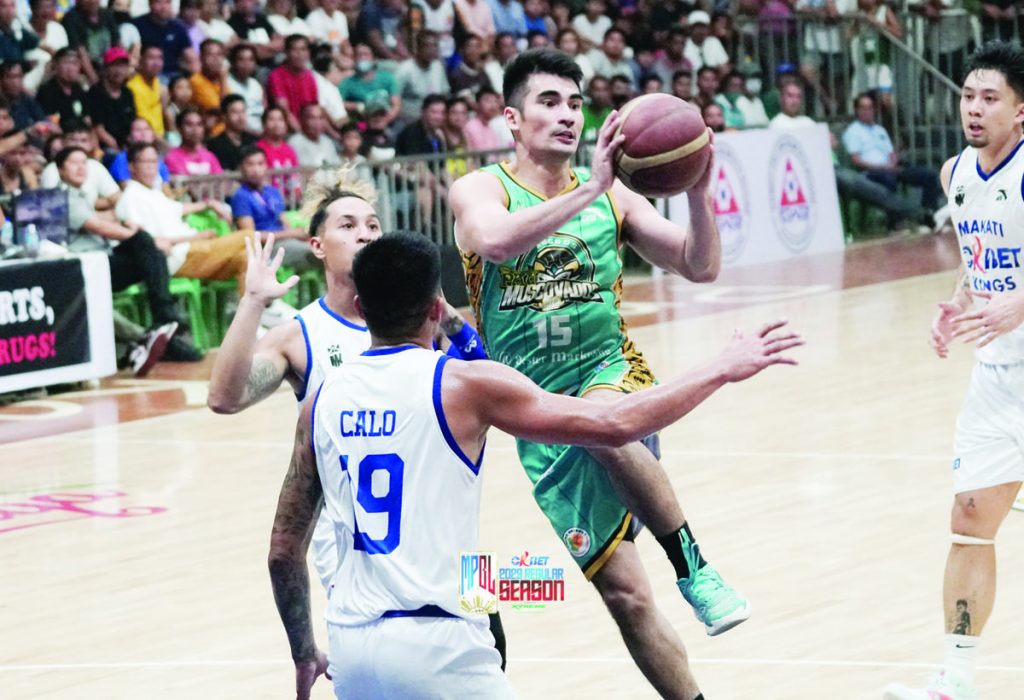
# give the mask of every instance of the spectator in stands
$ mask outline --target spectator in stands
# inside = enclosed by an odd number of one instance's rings
[[[443,132],[443,128],[446,115],[446,105],[445,98],[436,94],[425,96],[422,105],[420,118],[407,126],[400,132],[396,140],[396,150],[398,155],[412,155],[441,153],[446,151],[446,145]]]
[[[201,43],[207,38],[200,21],[201,15],[201,0],[180,0],[179,7],[179,14],[178,18],[185,28],[190,40],[193,53],[197,56],[199,55]]]
[[[407,12],[405,0],[366,0],[363,4],[357,23],[357,33],[360,42],[368,44],[376,57],[384,60],[401,61],[409,57],[410,53],[406,44],[403,27]]]
[[[723,8],[719,2],[712,13],[711,30],[711,35],[719,40],[728,56],[733,57],[738,55],[740,47],[739,35],[733,23],[733,19],[729,9],[729,3],[725,2]]]
[[[250,44],[238,43],[229,51],[229,62],[230,68],[226,79],[227,93],[241,96],[244,101],[247,118],[247,130],[257,134],[261,128],[262,117],[265,105],[264,100],[264,90],[259,80],[254,77],[258,68],[256,51]]]
[[[680,70],[673,74],[671,85],[671,94],[689,103],[695,104],[695,99],[693,95],[693,75],[691,71],[685,70]]]
[[[60,123],[83,118],[86,92],[81,84],[81,62],[78,51],[67,47],[57,52],[53,61],[53,77],[41,85],[36,98],[45,113],[51,116],[55,115]]]
[[[519,53],[516,40],[512,35],[503,33],[496,36],[493,57],[485,63],[484,70],[490,82],[492,88],[501,93],[503,88],[504,70],[509,61]]]
[[[720,133],[729,130],[734,130],[730,126],[727,130],[727,126],[724,112],[720,104],[716,102],[710,102],[701,107],[701,115],[706,125],[716,133]]]
[[[455,52],[455,42],[453,34],[456,14],[453,0],[413,0],[410,12],[410,19],[415,11],[422,15],[422,29],[435,32],[439,40],[439,53],[443,62],[447,62]]]
[[[95,84],[86,94],[85,109],[87,117],[91,120],[97,139],[104,150],[114,152],[119,151],[124,143],[132,121],[137,117],[133,94],[125,86],[133,71],[126,51],[118,46],[108,50],[104,56],[104,67],[101,81]]]
[[[659,94],[663,92],[663,84],[661,78],[655,74],[650,74],[644,78],[641,88],[640,94],[644,95],[651,94]]]
[[[594,75],[594,69],[588,57],[583,53],[581,53],[581,45],[580,38],[576,30],[570,27],[559,31],[556,38],[556,48],[569,55],[580,69],[582,73],[582,80],[581,87],[586,88],[590,81]]]
[[[181,145],[169,151],[165,159],[168,170],[172,175],[191,176],[203,176],[222,172],[222,168],[216,156],[204,146],[206,134],[205,120],[201,112],[195,106],[187,106],[177,115],[176,126],[181,138]]]
[[[476,96],[476,109],[473,117],[467,120],[464,130],[469,150],[477,151],[498,149],[504,147],[497,132],[490,127],[490,121],[501,114],[501,101],[499,95],[489,87],[484,87],[479,90]]]
[[[0,0],[0,62],[24,62],[28,58],[28,54],[39,46],[40,40],[33,30],[18,18],[17,6],[15,0]]]
[[[139,282],[145,283],[151,313],[156,326],[175,322],[187,327],[187,322],[178,311],[169,290],[169,276],[165,255],[157,246],[150,234],[136,226],[124,225],[112,217],[96,211],[94,201],[84,189],[91,161],[84,150],[76,146],[69,146],[58,152],[53,163],[59,178],[58,183],[68,192],[69,248],[75,252],[103,251],[108,253],[112,291],[120,291]],[[172,358],[181,361],[192,361],[200,359],[201,355],[193,346],[182,340],[177,349],[181,354]],[[118,243],[111,247],[111,241]]]
[[[364,168],[367,160],[361,153],[363,142],[363,136],[357,124],[351,123],[345,125],[341,131],[341,162],[342,166],[355,168],[362,178],[363,174],[368,174],[368,169]]]
[[[294,168],[298,167],[300,163],[296,152],[286,140],[288,136],[288,127],[286,113],[281,107],[270,107],[264,112],[262,137],[256,144],[265,154],[267,164],[271,169]],[[282,177],[276,177],[270,183],[282,192],[301,191],[301,180],[297,177],[290,177],[287,182]]]
[[[240,169],[240,186],[231,197],[230,204],[238,228],[244,232],[257,232],[263,237],[270,233],[275,234],[275,244],[285,250],[284,264],[301,271],[315,268],[319,264],[309,245],[307,232],[304,228],[288,226],[283,219],[285,204],[281,191],[268,182],[266,157],[261,149],[249,148],[243,153]]]
[[[683,70],[692,72],[693,67],[684,54],[687,41],[687,33],[679,27],[675,27],[670,31],[664,49],[657,53],[654,70],[662,79],[665,85],[672,85],[676,73]]]
[[[234,0],[234,11],[227,22],[241,40],[253,46],[258,60],[264,65],[269,66],[284,48],[284,37],[275,32],[263,13],[258,11],[259,6],[256,0]]]
[[[5,61],[0,66],[0,92],[7,104],[16,129],[25,129],[32,125],[46,120],[46,114],[35,98],[26,93],[24,86],[24,72],[23,65],[17,61]]]
[[[139,63],[135,74],[126,84],[132,95],[137,115],[147,121],[157,137],[163,139],[165,132],[164,112],[169,100],[168,92],[160,80],[164,62],[161,47],[153,45],[147,45],[142,48]]]
[[[685,39],[687,13],[694,9],[694,5],[689,3],[685,4],[676,0],[660,0],[651,6],[646,16],[648,26],[656,43],[664,48],[668,44],[671,29],[678,28],[684,31],[684,45]]]
[[[330,126],[336,133],[340,133],[340,129],[348,120],[348,114],[340,93],[339,87],[343,74],[330,47],[321,44],[314,50],[312,59],[313,73],[317,88],[318,102],[324,109],[325,115]]]
[[[778,66],[775,72],[775,82],[771,89],[761,92],[761,98],[770,121],[781,111],[781,93],[785,86],[790,83],[797,83],[803,93],[803,85],[795,67],[791,64],[783,64]]]
[[[202,30],[204,38],[217,40],[230,49],[240,41],[236,32],[221,15],[221,7],[220,0],[201,0],[200,7],[200,17],[198,24]]]
[[[150,12],[134,19],[133,23],[138,30],[143,46],[150,45],[159,46],[163,52],[165,77],[176,74],[196,61],[188,31],[182,23],[175,17],[171,0],[149,0]]]
[[[377,61],[370,46],[366,44],[357,44],[354,49],[356,62],[354,75],[341,82],[340,91],[347,110],[351,113],[364,114],[372,103],[385,105],[388,109],[388,125],[397,118],[401,110],[401,99],[398,93],[398,86],[393,73],[377,68]]]
[[[937,174],[932,168],[910,165],[902,165],[885,128],[876,122],[877,104],[874,96],[870,93],[860,93],[854,101],[856,119],[842,133],[842,143],[855,168],[863,173],[871,180],[886,187],[891,192],[896,192],[900,183],[909,184],[922,188],[922,205],[929,213],[939,209],[942,192]]]
[[[82,190],[92,207],[98,211],[107,211],[114,207],[121,193],[120,189],[107,169],[99,161],[92,157],[98,150],[94,131],[85,122],[69,122],[64,125],[64,134],[63,143],[64,147],[75,147],[88,155],[87,170],[82,183],[75,185]],[[42,188],[53,188],[58,186],[60,182],[58,167],[54,162],[50,162],[44,168],[40,176],[40,183]]]
[[[839,23],[839,17],[852,13],[856,8],[856,0],[797,0],[796,9],[804,17],[815,20],[806,22],[800,72],[815,93],[819,95],[829,113],[834,113],[837,107],[836,96],[842,94],[845,88],[845,70],[843,66],[845,46]]]
[[[245,101],[239,94],[229,94],[222,100],[221,107],[225,128],[221,134],[208,140],[207,147],[216,157],[223,169],[233,171],[237,169],[243,148],[250,145],[255,145],[256,138],[247,131],[247,117]]]
[[[899,40],[903,35],[903,28],[896,14],[884,3],[879,0],[858,0],[858,5],[864,22],[867,26],[858,24],[851,48],[854,67],[852,88],[853,92],[876,91],[880,94],[883,105],[889,108],[892,102],[892,79],[890,47],[888,39],[881,36],[877,30],[885,30]],[[859,61],[863,56],[863,64]]]
[[[208,280],[222,280],[237,279],[240,287],[244,284],[244,276],[247,265],[244,240],[246,233],[238,232],[218,237],[214,231],[197,231],[186,223],[185,218],[191,214],[212,211],[230,222],[230,210],[223,202],[208,200],[195,203],[180,203],[146,185],[154,179],[158,159],[155,147],[150,144],[137,144],[129,147],[129,160],[132,178],[126,187],[116,207],[116,216],[126,225],[140,227],[144,225],[166,257],[167,270],[172,276]]]
[[[721,77],[732,70],[731,60],[720,40],[710,34],[710,16],[702,10],[694,10],[688,17],[688,22],[690,29],[690,34],[684,49],[684,55],[695,70],[699,71],[704,66],[715,68]]]
[[[312,72],[308,67],[310,56],[310,44],[307,38],[298,34],[287,37],[285,44],[286,55],[284,63],[270,72],[267,81],[266,90],[269,102],[286,109],[290,130],[295,131],[299,130],[299,116],[306,105],[317,104],[317,84]]]
[[[630,100],[634,97],[634,90],[631,82],[627,77],[620,75],[615,75],[610,79],[609,84],[612,104],[614,109],[620,109]]]
[[[525,38],[527,34],[526,19],[522,4],[517,0],[488,0],[497,33],[507,33],[518,39]]]
[[[640,38],[633,43],[633,57],[631,61],[633,72],[633,84],[639,91],[650,76],[655,76],[661,83],[661,79],[655,70],[657,58],[656,49],[650,36],[645,36]]]
[[[345,15],[340,9],[340,0],[320,0],[318,7],[310,12],[307,18],[314,40],[330,45],[335,53],[350,54],[351,46],[349,39],[349,26]]]
[[[0,158],[0,195],[18,195],[23,191],[36,189],[38,185],[38,178],[31,166],[34,155],[27,142],[1,155]],[[17,133],[12,131],[3,135],[6,137],[10,137]]]
[[[736,129],[766,127],[769,121],[760,98],[749,94],[745,86],[746,80],[742,74],[732,71],[723,80],[724,90],[715,98],[715,102],[721,106],[724,114],[726,127]]]
[[[997,38],[1009,41],[1020,35],[1017,29],[1020,10],[1019,3],[1015,0],[982,0],[980,8],[980,14],[983,37],[987,39]]]
[[[479,36],[483,43],[485,50],[489,49],[494,42],[497,33],[491,11],[487,0],[454,0],[454,6],[460,22],[467,34]]]
[[[300,165],[308,167],[321,167],[338,165],[340,161],[335,141],[326,134],[327,124],[321,107],[317,104],[313,103],[304,106],[300,116],[300,130],[288,139],[288,143],[294,151]]]
[[[192,90],[191,104],[198,108],[207,121],[207,127],[214,136],[219,132],[221,102],[227,93],[226,74],[224,63],[225,50],[223,44],[215,39],[205,39],[200,46],[200,70],[189,77]]]
[[[30,17],[28,26],[39,38],[40,42],[37,48],[29,52],[27,58],[35,63],[26,76],[26,86],[30,93],[36,94],[44,79],[49,77],[52,60],[60,50],[67,48],[69,43],[66,31],[57,19],[55,0],[29,0]]]
[[[177,117],[186,107],[194,107],[191,102],[192,90],[189,77],[181,75],[171,79],[168,86],[168,102],[165,112],[164,122],[166,130],[165,139],[171,146],[180,145],[180,134],[175,130]]]
[[[76,0],[72,8],[65,13],[62,22],[68,36],[69,47],[78,51],[82,62],[82,68],[90,85],[97,82],[104,56],[107,51],[119,44],[119,33],[112,11],[100,6],[100,0]]]
[[[581,136],[582,141],[589,143],[595,141],[599,130],[613,109],[612,104],[610,83],[608,79],[601,75],[596,75],[589,83],[586,93],[588,98],[582,108],[584,121]]]
[[[442,130],[448,154],[461,154],[470,150],[469,143],[465,131],[468,121],[470,107],[467,101],[459,97],[449,97],[446,102],[446,115],[442,126]],[[470,165],[466,159],[449,157],[446,164],[449,177],[453,179],[460,177],[468,172]]]
[[[527,32],[538,32],[543,34],[550,40],[554,39],[558,30],[553,19],[550,16],[550,9],[546,0],[526,0],[523,4]]]
[[[472,99],[474,94],[484,87],[490,87],[490,82],[484,70],[484,43],[481,37],[471,34],[467,34],[460,45],[458,55],[459,60],[449,72],[448,79],[451,92],[456,95]]]
[[[717,69],[710,66],[704,66],[697,71],[697,83],[698,93],[695,99],[696,103],[701,107],[713,101],[718,93],[720,83]]]
[[[137,116],[132,122],[126,140],[126,146],[143,143],[155,144],[155,134],[152,128],[146,120]],[[121,150],[113,159],[109,165],[110,172],[115,181],[123,188],[131,178],[128,165],[127,150]],[[158,163],[158,178],[149,185],[155,189],[159,189],[170,180],[170,172],[162,156]]]
[[[588,57],[593,67],[595,75],[601,75],[610,79],[616,76],[621,76],[627,79],[632,87],[634,79],[634,72],[629,60],[625,57],[626,41],[626,36],[624,32],[616,27],[612,27],[605,34],[603,42],[600,48],[591,50]]]
[[[830,131],[830,136],[837,189],[842,197],[848,197],[865,202],[880,209],[885,212],[888,226],[890,230],[902,229],[915,224],[924,217],[923,210],[903,196],[868,178],[865,173],[843,165],[836,155],[837,141]],[[782,130],[812,126],[817,122],[804,114],[804,92],[798,80],[790,80],[783,84],[781,98],[782,111],[771,120],[770,128]]]
[[[295,4],[295,0],[271,0],[266,3],[267,13],[267,19],[277,34],[284,37],[288,37],[292,35],[300,35],[308,38],[312,36],[312,30],[307,20],[297,16]]]
[[[587,0],[584,6],[584,12],[576,15],[572,21],[572,26],[578,34],[582,50],[588,51],[599,48],[604,40],[605,34],[612,26],[612,21],[606,14],[606,5],[604,0]]]
[[[527,49],[544,48],[550,46],[551,41],[547,34],[533,30],[527,32]]]
[[[395,157],[395,143],[394,138],[389,128],[388,111],[384,106],[369,108],[366,120],[366,126],[363,137],[363,144],[360,152],[371,161],[388,160]]]
[[[430,94],[448,94],[451,90],[444,68],[439,59],[439,38],[433,31],[423,30],[417,35],[415,56],[400,63],[394,74],[402,105],[400,113],[401,124],[407,125],[419,118],[421,106],[424,98]]]

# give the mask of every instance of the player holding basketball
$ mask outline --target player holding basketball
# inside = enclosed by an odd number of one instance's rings
[[[781,353],[804,342],[781,323],[768,324],[752,337],[737,333],[725,351],[711,362],[660,387],[619,398],[598,412],[590,401],[545,392],[517,371],[487,360],[461,363],[430,349],[443,310],[438,248],[421,236],[398,234],[373,241],[356,255],[353,270],[357,305],[371,330],[372,348],[329,375],[312,404],[305,405],[298,423],[292,464],[281,493],[274,530],[270,570],[279,607],[295,660],[315,657],[304,556],[308,533],[320,502],[342,537],[355,537],[338,574],[347,584],[332,592],[328,615],[332,667],[337,698],[512,698],[481,616],[465,615],[459,607],[460,552],[477,550],[482,460],[488,426],[536,441],[618,446],[671,424],[727,383],[741,381],[773,364],[795,364]],[[625,478],[639,470],[627,464]],[[694,685],[686,698],[700,697]]]
[[[953,338],[977,344],[976,361],[967,395],[957,420],[954,444],[953,477],[952,541],[944,576],[945,658],[942,669],[924,690],[891,684],[884,695],[891,700],[969,700],[977,697],[974,686],[977,647],[994,603],[996,578],[994,539],[1024,479],[1024,298],[1020,253],[1024,240],[1022,124],[1024,120],[1024,53],[1019,45],[992,41],[978,49],[969,59],[960,102],[962,126],[968,145],[961,154],[944,163],[941,174],[962,251],[965,272],[951,300],[942,304],[931,329],[931,344],[939,357],[946,357]]]
[[[715,280],[720,268],[720,241],[707,189],[712,165],[689,192],[690,232],[659,216],[651,204],[615,179],[613,158],[623,139],[614,135],[622,120],[613,111],[599,132],[589,174],[571,167],[583,124],[579,69],[570,57],[553,49],[524,51],[504,71],[505,117],[517,141],[515,163],[490,166],[455,181],[450,192],[458,243],[463,250],[470,295],[489,357],[522,371],[546,390],[606,403],[656,383],[643,357],[628,338],[619,310],[622,284],[619,245],[626,242],[647,260],[698,283]],[[534,497],[584,573],[601,594],[639,668],[663,696],[691,700],[697,694],[680,638],[654,605],[653,594],[633,540],[636,531],[633,513],[652,531],[672,562],[681,592],[713,636],[747,619],[751,605],[704,560],[657,456],[637,442],[618,448],[549,446],[521,440],[517,443],[521,461],[534,486]],[[594,469],[595,459],[608,469]]]

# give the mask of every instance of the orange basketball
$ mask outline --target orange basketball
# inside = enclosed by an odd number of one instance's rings
[[[620,112],[622,121],[618,132],[626,135],[616,159],[617,177],[632,190],[648,197],[661,197],[674,195],[691,188],[704,172],[711,156],[710,140],[707,128],[698,109],[685,101],[668,94],[651,94],[638,97],[625,104]]]

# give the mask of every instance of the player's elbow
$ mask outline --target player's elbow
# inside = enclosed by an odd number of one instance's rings
[[[274,532],[271,537],[271,541],[268,556],[268,568],[272,575],[287,570],[303,560],[301,541],[294,537],[284,533]]]
[[[691,266],[681,271],[682,276],[691,282],[698,283],[710,283],[716,281],[720,272],[720,265],[716,264],[712,264],[702,268],[699,268]]]
[[[208,395],[207,404],[210,409],[215,413],[225,415],[235,414],[242,410],[243,406],[238,402],[232,401],[227,397],[218,392],[211,390]]]
[[[610,411],[607,415],[602,417],[600,441],[600,446],[615,448],[622,447],[642,437],[629,413],[624,411]]]

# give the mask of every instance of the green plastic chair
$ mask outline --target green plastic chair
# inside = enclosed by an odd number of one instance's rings
[[[198,349],[205,351],[212,348],[205,320],[201,281],[197,279],[172,277],[170,282],[169,290],[172,295],[184,300],[194,343]]]

